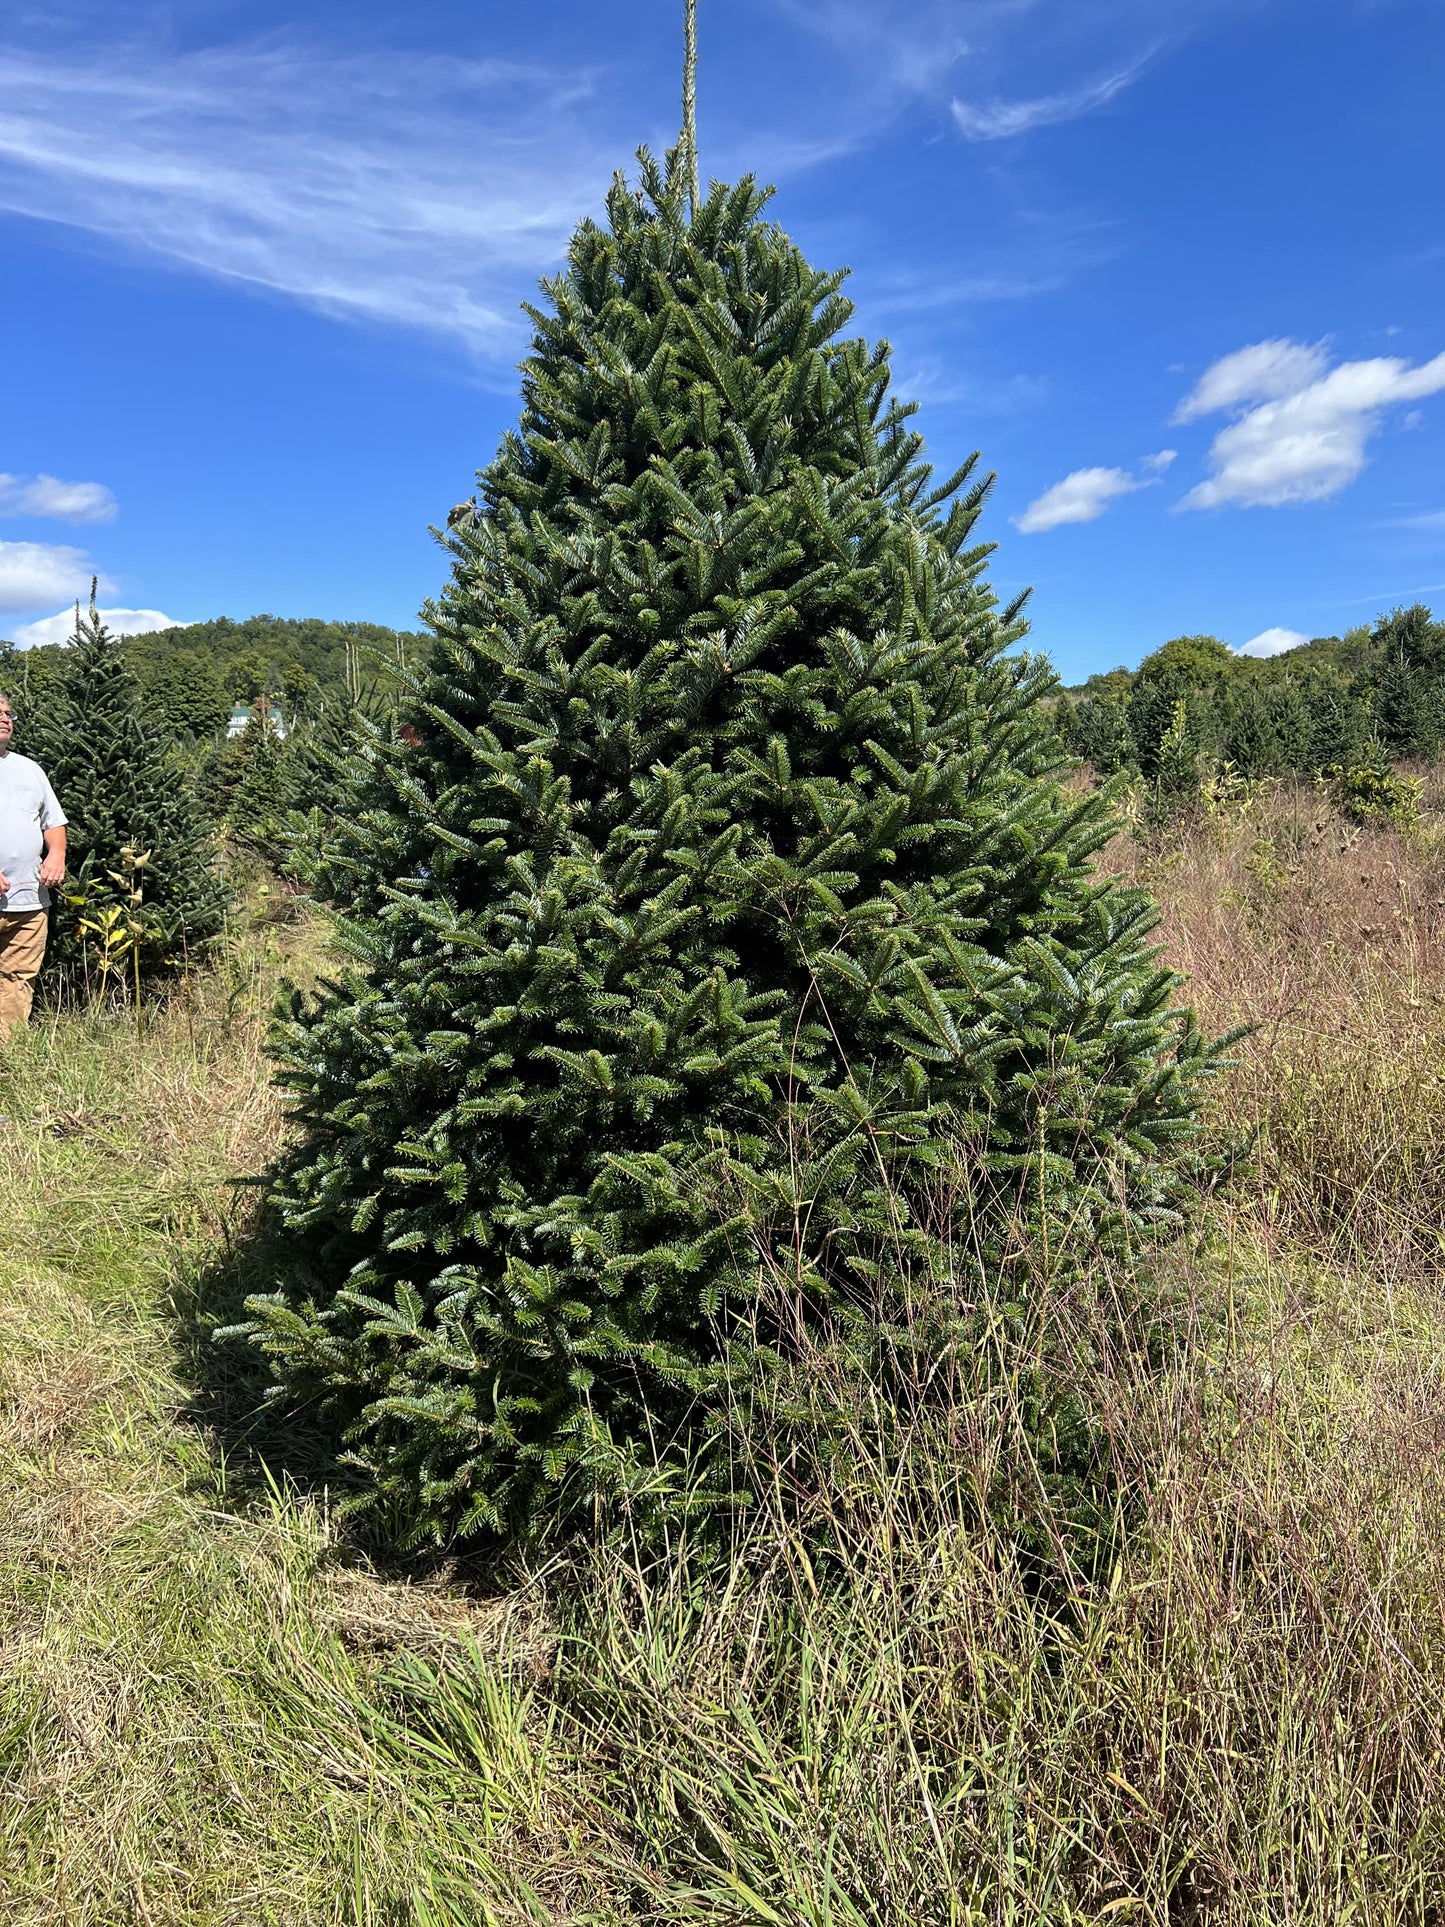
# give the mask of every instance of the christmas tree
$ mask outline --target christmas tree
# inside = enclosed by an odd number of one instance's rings
[[[288,738],[290,807],[273,828],[272,856],[283,873],[309,883],[323,864],[338,809],[344,806],[353,767],[381,741],[389,740],[396,732],[395,693],[389,679],[385,684],[373,677],[357,681],[344,701],[332,699],[317,715],[306,718]]]
[[[292,747],[278,727],[268,698],[258,698],[252,705],[252,713],[239,737],[226,743],[220,751],[222,766],[218,815],[230,837],[273,855],[284,839],[284,821],[296,798],[296,774]]]
[[[173,745],[148,714],[118,638],[111,635],[96,611],[93,593],[89,613],[78,621],[60,685],[26,739],[52,781],[68,818],[70,873],[58,899],[50,960],[72,986],[131,985],[194,960],[221,928],[226,900],[190,783]]]
[[[535,321],[520,420],[448,532],[452,578],[427,615],[436,640],[412,679],[400,741],[374,746],[319,868],[348,967],[312,1000],[295,999],[275,1045],[299,1129],[273,1185],[298,1264],[286,1286],[251,1309],[282,1386],[328,1397],[379,1491],[430,1531],[514,1529],[565,1496],[632,1490],[756,1358],[759,1268],[785,1271],[800,1320],[878,1303],[902,1269],[966,1294],[998,1260],[1007,1220],[1127,1245],[1173,1221],[1190,1178],[1194,1104],[1210,1056],[1149,949],[1150,905],[1089,867],[1112,827],[1106,801],[1061,788],[1046,663],[1020,652],[1021,606],[998,607],[974,530],[991,484],[973,459],[939,480],[890,385],[888,350],[846,337],[842,274],[817,272],[764,212],[767,195],[747,179],[691,203],[687,145],[667,176],[643,154],[640,191],[615,182],[603,224],[583,223]]]

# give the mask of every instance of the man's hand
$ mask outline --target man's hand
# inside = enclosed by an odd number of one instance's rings
[[[0,872],[0,895],[8,895],[10,888],[10,882],[7,876]]]
[[[45,831],[43,841],[43,859],[39,872],[39,884],[46,889],[56,889],[63,882],[66,872],[66,861],[68,838],[66,827],[57,825]]]

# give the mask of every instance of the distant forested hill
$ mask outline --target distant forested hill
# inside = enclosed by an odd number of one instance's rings
[[[387,670],[423,641],[419,635],[370,623],[284,618],[263,614],[237,621],[227,617],[127,638],[124,649],[159,719],[175,736],[194,739],[216,735],[224,726],[234,703],[272,696],[290,721],[351,702],[363,688],[387,681]],[[0,642],[0,687],[19,707],[44,701],[45,687],[60,670],[66,650],[60,645],[20,651]]]
[[[1117,668],[1062,693],[1056,713],[1061,736],[1100,776],[1130,769],[1162,788],[1191,786],[1202,763],[1228,763],[1244,777],[1340,770],[1363,758],[1435,757],[1445,751],[1445,625],[1422,604],[1398,609],[1340,637],[1320,638],[1269,659],[1242,658],[1212,636],[1174,638],[1146,658],[1136,671]]]

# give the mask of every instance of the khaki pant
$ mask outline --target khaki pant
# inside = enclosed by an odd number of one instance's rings
[[[46,949],[48,918],[44,909],[28,912],[0,912],[0,1039],[25,1026],[30,1016],[34,986]]]

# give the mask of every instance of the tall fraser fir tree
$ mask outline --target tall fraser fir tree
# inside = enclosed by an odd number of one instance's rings
[[[571,1494],[629,1488],[753,1359],[759,1271],[776,1258],[803,1313],[876,1301],[902,1267],[946,1279],[993,1262],[989,1228],[1010,1214],[1124,1239],[1171,1220],[1190,1175],[1194,1104],[1210,1055],[1148,947],[1149,903],[1089,869],[1111,827],[1107,804],[1060,788],[1041,660],[1009,652],[1025,625],[988,590],[974,528],[989,487],[972,462],[939,483],[890,388],[887,349],[840,336],[851,305],[764,214],[753,182],[714,187],[689,219],[684,166],[664,175],[644,154],[639,193],[615,182],[603,226],[584,222],[535,322],[521,417],[448,536],[453,575],[428,617],[436,640],[410,686],[403,741],[369,756],[321,866],[348,969],[282,1019],[275,1047],[300,1128],[273,1182],[297,1262],[285,1287],[251,1306],[281,1386],[329,1397],[376,1486],[430,1530],[513,1529]],[[971,1218],[966,1239],[929,1214],[942,1187]]]
[[[137,961],[142,978],[158,976],[198,957],[224,922],[225,893],[191,783],[169,738],[149,720],[138,684],[125,661],[122,641],[107,630],[92,602],[89,614],[78,621],[59,685],[27,730],[26,746],[44,764],[69,822],[69,877],[57,900],[49,961],[75,989],[114,975],[121,984],[132,983]]]

